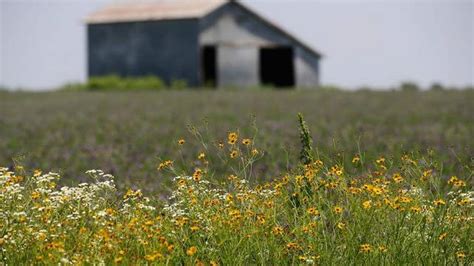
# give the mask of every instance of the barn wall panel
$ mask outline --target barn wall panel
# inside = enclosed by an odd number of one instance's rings
[[[255,47],[229,46],[222,45],[218,47],[218,82],[219,86],[253,86],[259,83],[258,68],[258,49]]]
[[[93,24],[88,26],[88,70],[89,76],[100,76],[110,74],[117,74],[123,76],[155,75],[169,82],[175,79],[184,79],[191,85],[195,86],[199,85],[199,53],[198,44],[199,28],[197,20],[187,19],[185,20],[168,20],[162,21],[103,24]]]

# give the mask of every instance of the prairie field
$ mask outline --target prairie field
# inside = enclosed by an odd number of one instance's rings
[[[184,90],[180,91],[0,93],[0,233],[0,260],[5,264],[108,264],[205,265],[378,265],[382,264],[471,265],[474,261],[473,247],[474,91],[339,91],[271,90],[237,91]]]
[[[160,184],[165,181],[156,170],[159,159],[193,160],[202,149],[201,141],[191,142],[178,149],[177,140],[182,138],[189,141],[195,139],[189,127],[196,127],[206,142],[223,141],[229,131],[238,131],[244,136],[255,138],[265,154],[254,167],[258,177],[266,180],[293,168],[298,161],[299,143],[296,114],[300,112],[304,115],[314,140],[315,149],[323,156],[339,156],[348,163],[356,152],[372,158],[382,155],[396,159],[408,152],[430,153],[445,162],[444,171],[455,173],[467,165],[471,165],[474,148],[474,91],[410,92],[378,92],[362,91],[354,92],[332,91],[204,91],[127,92],[105,93],[96,92],[0,93],[0,161],[7,166],[13,165],[12,159],[19,160],[30,169],[39,168],[60,172],[72,181],[85,179],[85,171],[91,169],[101,169],[120,178],[120,186],[141,188],[150,192],[161,190]],[[222,165],[222,169],[216,169],[218,174],[224,174],[226,166]]]

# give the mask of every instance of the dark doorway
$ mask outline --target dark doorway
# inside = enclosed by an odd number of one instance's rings
[[[204,46],[202,49],[201,59],[202,67],[201,65],[202,73],[202,85],[206,87],[216,87],[217,83],[217,71],[216,62],[217,64],[216,47],[214,46]]]
[[[272,48],[260,48],[260,80],[263,85],[271,85],[277,87],[293,87],[295,84],[294,72],[293,53],[293,49],[290,47],[276,47]]]

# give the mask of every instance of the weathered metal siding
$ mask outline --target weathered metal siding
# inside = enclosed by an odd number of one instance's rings
[[[293,46],[296,86],[317,86],[319,82],[319,58],[300,45],[300,44],[289,38],[274,28],[270,27],[238,5],[239,4],[229,3],[215,11],[200,21],[201,32],[199,39],[200,45],[215,45],[218,49],[218,80],[219,86],[250,86],[260,84],[259,69],[259,51],[260,47],[282,46]]]
[[[297,46],[294,50],[294,61],[296,82],[298,87],[303,88],[313,88],[318,86],[320,81],[320,77],[319,60],[305,50]]]
[[[218,60],[217,64],[218,86],[252,86],[259,84],[258,69],[258,60],[259,56],[258,51],[255,47],[247,46],[239,46],[237,47],[221,45],[217,49],[218,54],[217,56]]]
[[[183,20],[169,20],[149,22],[118,23],[106,24],[88,24],[88,76],[98,76],[110,74],[117,74],[123,76],[132,76],[155,75],[168,82],[177,79],[186,80],[191,87],[199,85],[199,59],[198,36],[199,30],[198,21],[194,19],[187,19]]]

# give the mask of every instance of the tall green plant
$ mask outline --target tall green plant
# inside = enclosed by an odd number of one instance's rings
[[[301,113],[298,113],[298,118],[300,130],[300,139],[302,147],[301,146],[300,157],[300,162],[304,164],[309,164],[314,161],[313,151],[312,146],[312,138],[303,116]]]

